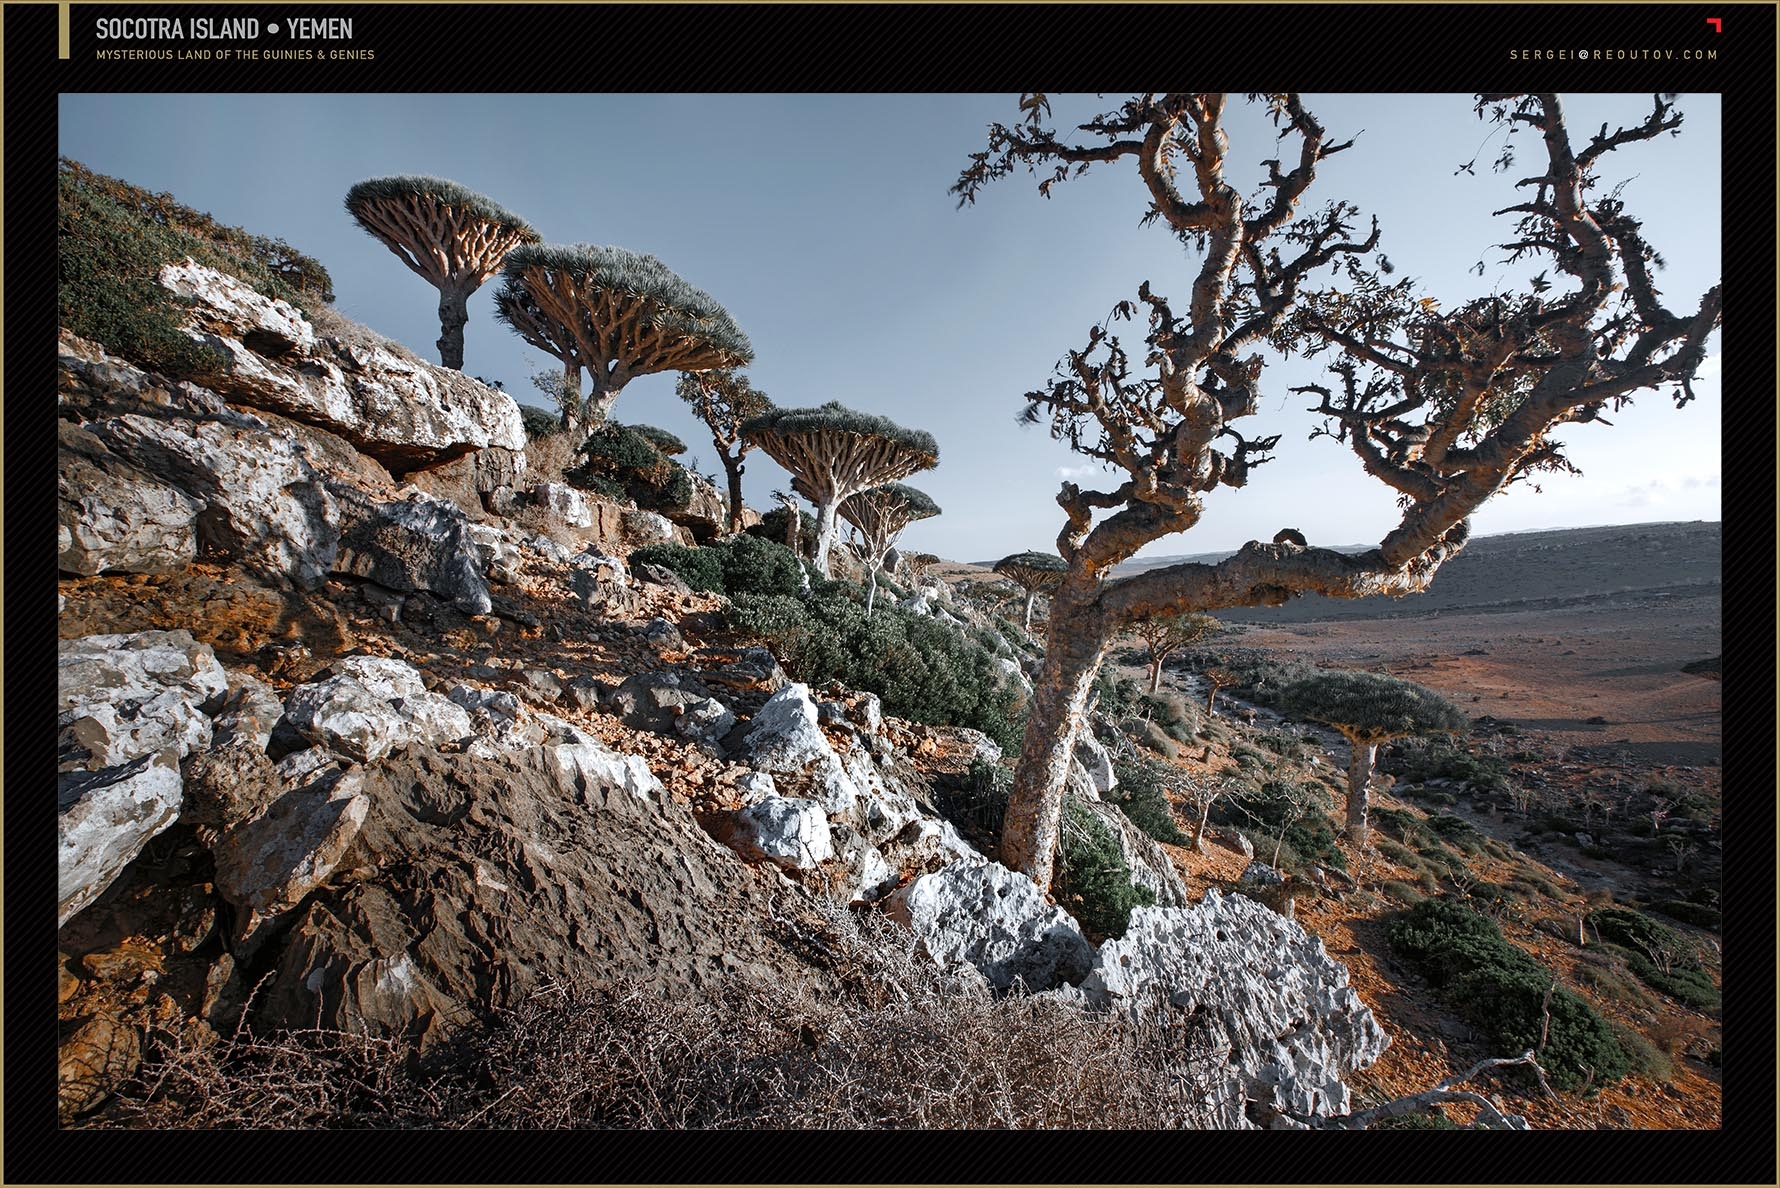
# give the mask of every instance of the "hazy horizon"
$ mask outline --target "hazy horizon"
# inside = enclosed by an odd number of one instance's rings
[[[653,255],[724,304],[756,344],[750,377],[781,406],[809,406],[833,399],[936,435],[941,466],[907,480],[931,494],[946,514],[908,529],[904,547],[964,559],[1052,549],[1063,518],[1053,499],[1064,477],[1091,484],[1099,468],[1014,418],[1060,357],[1146,279],[1167,296],[1186,290],[1194,263],[1162,228],[1138,226],[1147,198],[1134,170],[1102,166],[1041,198],[1024,172],[999,181],[961,211],[947,191],[992,122],[1018,119],[1014,95],[738,96],[573,95],[548,97],[499,95],[62,95],[59,131],[61,153],[313,255],[333,273],[339,311],[435,360],[436,294],[343,211],[344,192],[364,177],[409,172],[450,176],[526,216],[550,241],[613,243]],[[1469,96],[1308,95],[1305,102],[1335,137],[1357,143],[1324,163],[1306,205],[1343,197],[1381,220],[1383,251],[1445,303],[1524,282],[1527,270],[1498,263],[1510,220],[1489,215],[1515,201],[1517,172],[1490,173],[1501,136],[1474,116]],[[1677,411],[1666,393],[1650,392],[1598,425],[1567,426],[1558,433],[1584,476],[1547,475],[1498,495],[1473,518],[1478,534],[1720,518],[1721,353],[1714,333],[1692,406]],[[1314,541],[1375,542],[1397,522],[1394,492],[1366,476],[1347,447],[1308,437],[1318,421],[1289,387],[1325,380],[1321,360],[1269,358],[1262,413],[1242,425],[1247,435],[1282,434],[1275,461],[1256,470],[1247,489],[1212,492],[1199,528],[1152,543],[1139,558],[1227,551],[1291,525]],[[1681,136],[1631,146],[1604,159],[1602,191],[1624,182],[1627,205],[1668,264],[1657,283],[1682,308],[1720,277],[1720,96],[1683,95]],[[556,366],[492,318],[492,283],[471,297],[464,371],[498,381],[520,402],[543,405],[527,376]],[[721,473],[707,434],[674,395],[671,373],[634,380],[612,410],[619,421],[660,425],[686,440],[700,471]],[[1241,107],[1230,117],[1232,176],[1248,190],[1277,142],[1259,113]],[[1650,97],[1568,96],[1573,136],[1643,119]],[[745,497],[763,510],[787,476],[758,452],[749,456]],[[1117,101],[1052,96],[1061,130]],[[723,132],[689,141],[681,131],[716,118]],[[578,128],[575,150],[564,151],[562,128]],[[1475,177],[1456,170],[1476,157]]]

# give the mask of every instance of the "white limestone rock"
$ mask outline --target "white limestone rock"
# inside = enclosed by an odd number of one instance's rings
[[[58,928],[101,895],[150,840],[176,821],[184,798],[177,746],[168,746],[153,753],[95,771],[63,773],[58,779]]]
[[[965,859],[921,877],[892,894],[885,903],[888,914],[913,930],[920,948],[941,967],[968,964],[979,970],[998,989],[1008,989],[1017,978],[1030,990],[1044,990],[1066,982],[1080,982],[1094,965],[1094,952],[1073,917],[1049,903],[1032,880],[997,863],[973,863]]]
[[[768,796],[734,813],[735,829],[729,840],[732,847],[745,858],[752,860],[766,859],[788,870],[809,870],[835,857],[829,823],[822,805],[810,799]]]
[[[1262,1108],[1302,1115],[1348,1113],[1351,1097],[1341,1078],[1376,1061],[1390,1043],[1387,1035],[1350,985],[1347,969],[1327,956],[1321,941],[1295,923],[1242,896],[1223,896],[1214,888],[1193,908],[1134,908],[1125,936],[1102,944],[1094,970],[1082,984],[1083,993],[1095,1005],[1128,1007],[1143,1003],[1157,989],[1176,1009],[1208,1013],[1230,1040],[1230,1063],[1240,1072],[1247,1097]]]
[[[199,707],[226,690],[229,678],[209,645],[197,643],[187,630],[87,636],[58,642],[58,726],[62,765],[91,769],[112,767],[167,746],[175,747],[180,758],[211,743],[213,726]]]

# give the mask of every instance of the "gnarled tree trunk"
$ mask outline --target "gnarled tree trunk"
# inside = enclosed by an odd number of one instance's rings
[[[830,493],[823,493],[819,501],[817,511],[817,535],[813,560],[819,572],[825,577],[831,577],[829,557],[837,532],[837,518],[838,500]]]
[[[1347,830],[1350,837],[1356,844],[1365,845],[1368,833],[1369,787],[1377,750],[1377,742],[1350,736],[1351,754],[1348,770]]]
[[[582,424],[581,409],[581,364],[565,360],[563,373],[564,389],[560,398],[560,419],[562,431],[573,440],[578,440],[577,435]]]
[[[742,516],[743,508],[742,479],[744,466],[740,456],[733,457],[727,453],[721,440],[713,438],[726,472],[729,504],[728,513],[728,531],[732,534],[743,532]]]
[[[1086,705],[1106,647],[1107,630],[1103,614],[1091,604],[1097,590],[1090,579],[1077,579],[1081,588],[1069,581],[1052,595],[1051,622],[1043,668],[1032,696],[1028,721],[1012,784],[1002,837],[1001,860],[1003,864],[1032,878],[1042,889],[1049,891],[1059,836],[1064,787]]]
[[[461,371],[463,367],[464,328],[468,321],[467,300],[472,290],[450,285],[440,288],[438,311],[442,332],[436,344],[440,352],[442,366]]]

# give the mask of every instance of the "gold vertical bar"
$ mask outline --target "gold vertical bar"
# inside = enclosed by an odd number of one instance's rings
[[[58,7],[58,39],[59,59],[69,59],[71,55],[71,36],[70,32],[71,18],[69,0],[60,0]]]

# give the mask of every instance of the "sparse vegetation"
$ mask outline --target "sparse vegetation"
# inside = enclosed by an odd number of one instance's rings
[[[227,370],[227,356],[194,342],[181,331],[184,308],[157,280],[161,267],[190,259],[238,278],[267,297],[289,301],[298,307],[333,300],[331,280],[323,266],[283,242],[219,224],[209,216],[177,203],[170,194],[156,194],[91,171],[78,162],[61,157],[58,169],[58,325],[146,368],[174,377]]]
[[[1460,1014],[1484,1033],[1491,1048],[1504,1051],[1535,1050],[1553,1086],[1566,1089],[1596,1089],[1625,1075],[1632,1063],[1606,1021],[1578,995],[1557,983],[1557,977],[1522,950],[1504,940],[1496,924],[1478,913],[1448,899],[1428,899],[1411,908],[1390,925],[1388,936],[1393,949],[1417,968]]]
[[[1132,908],[1155,903],[1153,892],[1133,883],[1130,870],[1109,827],[1071,797],[1065,801],[1064,833],[1056,892],[1057,901],[1075,916],[1092,940],[1124,935]]]

